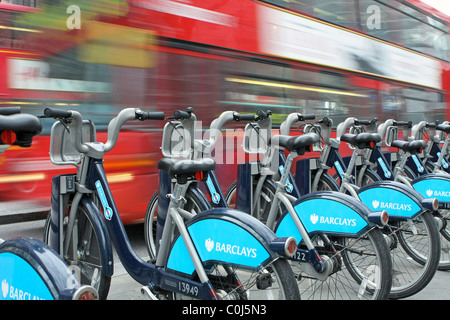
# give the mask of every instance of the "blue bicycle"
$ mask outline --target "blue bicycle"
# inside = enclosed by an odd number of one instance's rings
[[[436,210],[438,202],[436,199],[426,199],[413,189],[401,184],[390,181],[380,181],[379,177],[370,181],[373,182],[362,188],[354,183],[360,179],[359,173],[354,170],[358,161],[359,154],[364,150],[373,150],[380,139],[379,134],[363,132],[361,125],[370,126],[372,131],[376,129],[376,120],[358,120],[350,117],[336,128],[339,139],[331,139],[332,119],[324,118],[315,123],[309,123],[303,127],[303,136],[313,134],[321,135],[323,143],[314,144],[314,149],[321,152],[321,156],[317,158],[308,158],[297,161],[295,180],[290,175],[291,187],[286,190],[294,196],[320,190],[333,190],[349,194],[356,199],[360,200],[372,210],[386,210],[389,214],[389,225],[382,229],[388,242],[394,268],[392,287],[390,294],[390,298],[401,298],[409,296],[421,290],[432,278],[436,270],[439,259],[439,234],[434,222],[432,213]],[[294,123],[305,120],[305,116],[293,112],[280,127],[280,132],[288,132]],[[348,142],[354,150],[352,156],[346,161],[340,156],[339,149],[341,142]],[[337,169],[336,177],[342,177],[340,185],[327,172],[333,167]],[[280,154],[279,160],[281,164],[290,159],[284,159],[284,154]],[[344,134],[350,126],[350,134]],[[366,172],[372,170],[368,167]]]
[[[164,113],[148,113],[131,107],[121,111],[108,125],[108,138],[106,143],[95,142],[95,128],[91,122],[83,120],[79,112],[45,109],[46,116],[59,119],[52,128],[51,157],[53,162],[59,164],[73,164],[77,166],[77,175],[62,175],[53,178],[52,207],[46,232],[46,240],[69,264],[78,266],[82,271],[85,281],[97,287],[101,298],[106,298],[113,269],[112,243],[126,271],[143,286],[142,293],[150,299],[299,299],[300,295],[291,269],[285,257],[295,255],[296,241],[291,237],[279,238],[260,222],[239,211],[230,209],[210,210],[194,215],[184,209],[186,191],[193,181],[202,180],[215,166],[213,159],[195,160],[162,158],[157,167],[169,180],[161,179],[160,195],[169,201],[165,211],[160,202],[158,218],[165,220],[156,258],[146,262],[137,255],[130,244],[108,184],[103,165],[103,155],[114,147],[122,125],[129,120],[164,120]],[[187,112],[175,111],[174,118],[192,116]]]
[[[81,286],[70,268],[66,264],[56,252],[39,240],[26,237],[19,237],[7,240],[0,239],[0,279],[1,287],[0,300],[92,300],[97,299],[97,293],[95,289],[89,286]],[[40,133],[42,127],[39,119],[33,115],[20,113],[20,108],[0,108],[0,153],[4,152],[10,145],[25,147],[31,147],[33,136]]]
[[[291,265],[298,277],[298,283],[303,299],[387,299],[391,288],[392,279],[389,249],[380,229],[387,224],[388,217],[386,211],[371,211],[362,203],[347,195],[336,192],[322,191],[296,197],[298,191],[290,173],[290,169],[294,159],[298,156],[312,151],[314,145],[319,142],[319,136],[313,132],[299,136],[279,135],[271,136],[272,129],[270,114],[260,111],[256,122],[246,125],[243,148],[246,152],[265,155],[260,161],[248,162],[238,165],[237,181],[231,185],[226,194],[227,202],[234,206],[247,212],[262,221],[279,236],[293,235],[299,243],[296,258]],[[300,114],[295,114],[297,121],[305,118]],[[288,156],[284,158],[284,150],[288,150]]]

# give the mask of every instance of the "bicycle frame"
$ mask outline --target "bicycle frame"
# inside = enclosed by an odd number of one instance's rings
[[[270,261],[277,259],[286,252],[286,245],[290,239],[281,239],[256,219],[251,220],[245,214],[229,209],[214,211],[207,211],[194,217],[189,213],[179,208],[180,204],[189,184],[182,185],[176,184],[170,198],[170,202],[165,214],[162,204],[160,213],[166,219],[162,233],[162,241],[155,263],[146,262],[137,255],[131,246],[108,183],[103,165],[103,152],[107,147],[112,148],[118,135],[118,127],[127,120],[134,119],[134,115],[130,115],[131,111],[124,111],[123,115],[119,114],[117,120],[113,119],[111,127],[116,137],[104,144],[93,142],[83,144],[91,149],[82,157],[77,179],[72,175],[57,176],[53,179],[50,241],[62,256],[68,252],[69,239],[72,235],[75,214],[79,205],[86,207],[98,235],[104,263],[102,270],[106,275],[111,276],[113,271],[112,243],[115,248],[121,262],[131,277],[144,286],[143,290],[151,296],[153,291],[161,289],[203,299],[214,299],[218,298],[203,266],[203,262],[216,261],[228,265],[237,265],[252,270],[257,270]],[[242,259],[237,255],[230,255],[205,245],[209,239],[209,244],[223,239],[217,233],[218,228],[227,232],[225,236],[229,237],[227,244],[232,247],[239,246],[239,242],[243,240],[253,253],[248,259]],[[71,203],[67,233],[63,235],[62,222],[70,199]],[[180,234],[174,241],[170,241],[175,224]],[[162,185],[165,191],[170,190],[172,184],[163,179]],[[194,279],[194,272],[199,276],[199,282]],[[60,245],[65,236],[64,247]],[[185,226],[185,219],[190,219]],[[236,236],[230,239],[229,234]]]
[[[416,154],[404,153],[392,171],[391,165],[383,153],[379,144],[373,149],[365,153],[365,157],[362,168],[367,167],[369,163],[377,166],[377,171],[382,179],[399,182],[415,190],[425,199],[435,199],[439,200],[438,209],[446,209],[450,208],[450,194],[448,194],[446,190],[450,190],[449,176],[446,174],[433,173],[435,174],[426,173],[413,179],[410,179],[402,175],[402,171],[411,167],[407,166],[409,157],[415,156],[413,162],[416,163],[416,168],[425,168],[425,166],[420,158]]]
[[[86,300],[97,299],[98,295],[95,289],[89,286],[81,286],[70,269],[59,255],[47,245],[38,240],[25,237],[18,237],[6,240],[0,239],[0,273],[1,289],[0,300]],[[13,144],[23,147],[30,147],[32,143],[32,137],[40,132],[42,127],[41,123],[37,117],[29,114],[21,114],[20,107],[2,108],[0,114],[2,137],[0,144],[0,154]]]
[[[425,197],[419,193],[393,180],[395,176],[392,172],[383,153],[377,144],[374,148],[365,152],[363,157],[358,156],[363,150],[354,147],[353,153],[346,162],[338,151],[339,142],[331,139],[328,137],[323,137],[326,142],[326,144],[319,162],[319,168],[334,166],[341,179],[340,192],[347,192],[357,199],[361,200],[370,209],[375,211],[383,209],[388,212],[390,220],[403,220],[413,218],[421,214],[425,210],[430,209],[434,212],[437,208],[437,203],[432,201],[435,199],[429,196]],[[358,161],[362,161],[359,167],[369,171],[367,160],[373,163],[380,163],[379,168],[383,174],[389,176],[389,181],[376,181],[368,185],[361,188],[354,183],[355,176],[360,181],[363,172],[355,171],[357,166]],[[344,123],[340,124],[338,135],[344,133],[347,128],[353,124],[356,119],[352,118],[348,118]],[[310,171],[305,169],[301,169],[301,176],[310,175]],[[297,171],[300,167],[306,161],[297,163]],[[405,211],[405,208],[410,209]],[[323,162],[325,166],[321,165]]]

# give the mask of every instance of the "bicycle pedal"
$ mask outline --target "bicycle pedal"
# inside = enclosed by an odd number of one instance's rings
[[[141,289],[141,294],[148,300],[159,300],[157,296],[148,286],[143,286]]]

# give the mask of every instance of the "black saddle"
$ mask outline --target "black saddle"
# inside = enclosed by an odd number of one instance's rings
[[[32,142],[32,137],[40,133],[42,129],[42,125],[38,117],[30,114],[13,114],[11,115],[0,115],[0,132],[4,132],[6,130],[12,130],[16,135],[16,139],[13,145],[17,145],[23,147],[30,147]],[[2,141],[1,144],[10,144],[10,143]]]
[[[436,126],[436,129],[442,131],[446,132],[447,134],[450,133],[450,125],[442,124],[440,124]]]
[[[420,153],[427,145],[426,141],[422,140],[407,141],[399,140],[394,140],[391,145],[391,146],[402,150],[406,152],[410,152],[411,154]]]
[[[194,178],[198,180],[206,180],[209,171],[215,169],[215,162],[212,158],[207,158],[196,160],[185,159],[181,160],[166,158],[162,158],[158,163],[158,169],[168,172],[169,176],[172,178],[177,178],[179,183],[185,183],[189,180],[193,180]],[[200,171],[201,172],[200,179],[198,179]]]
[[[276,135],[271,138],[271,144],[278,145],[286,149],[291,152],[295,150],[297,154],[302,155],[308,151],[312,151],[311,146],[320,141],[320,137],[315,133],[307,133],[302,135],[298,136]]]
[[[375,143],[380,142],[382,137],[378,134],[374,133],[367,133],[363,132],[365,133],[353,134],[346,134],[342,135],[340,140],[346,142],[347,142],[356,147],[360,149],[371,148],[372,150],[375,146]]]

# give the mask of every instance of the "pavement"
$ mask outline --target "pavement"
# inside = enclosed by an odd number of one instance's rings
[[[50,209],[50,206],[37,201],[31,200],[17,200],[15,201],[4,201],[0,202],[0,224],[7,224],[41,219],[46,217]]]

